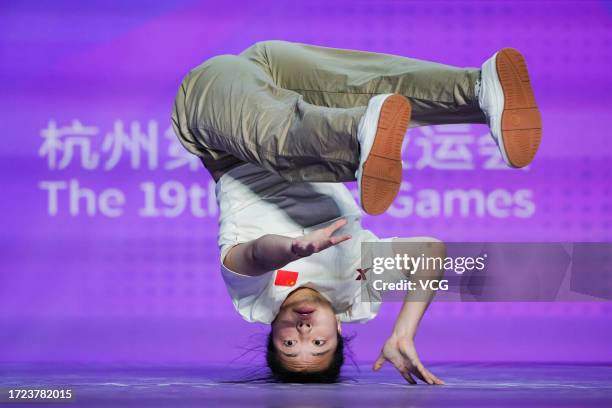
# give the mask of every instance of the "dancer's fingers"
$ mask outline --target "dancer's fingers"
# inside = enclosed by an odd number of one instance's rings
[[[400,370],[400,372],[402,375],[409,383],[414,385],[417,384],[416,380],[413,378],[409,370],[407,369],[402,369],[404,370]]]
[[[414,375],[422,381],[427,383],[429,384],[433,384],[433,380],[429,379],[425,369],[422,365],[418,365],[420,366],[413,367],[411,371]]]
[[[331,244],[334,245],[338,244],[347,240],[351,239],[351,235],[346,234],[346,235],[339,236],[335,237],[331,237],[330,240]]]
[[[374,363],[373,368],[374,371],[378,371],[384,364],[386,360],[383,355],[382,352]]]
[[[441,385],[445,383],[444,382],[435,376],[431,371],[426,368],[422,366],[422,371],[421,371],[426,379],[431,380],[431,382],[428,381],[429,384],[437,385]]]
[[[429,372],[436,385],[445,385],[445,382],[440,379],[436,376],[430,372]]]
[[[331,235],[337,230],[346,225],[348,221],[345,218],[338,220],[333,223],[327,227],[325,228],[325,232],[329,235]]]

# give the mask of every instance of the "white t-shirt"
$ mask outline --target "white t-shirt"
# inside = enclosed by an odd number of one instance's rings
[[[380,306],[380,299],[376,293],[362,292],[359,277],[361,241],[379,241],[372,232],[361,227],[361,211],[349,190],[341,183],[290,183],[279,176],[252,164],[244,164],[225,173],[216,184],[216,196],[220,211],[218,241],[221,257],[221,272],[236,310],[249,322],[272,323],[288,294],[300,287],[309,287],[315,289],[329,300],[341,321],[354,322],[364,322],[376,316]],[[276,234],[291,237],[297,237],[331,223],[339,218],[346,218],[348,222],[337,234],[351,233],[352,239],[312,255],[287,264],[282,270],[268,272],[258,276],[245,276],[227,269],[222,262],[231,246],[256,239],[266,234]]]

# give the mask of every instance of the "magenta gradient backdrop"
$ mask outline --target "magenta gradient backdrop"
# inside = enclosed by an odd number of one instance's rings
[[[407,181],[397,202],[387,215],[363,221],[380,236],[432,235],[446,240],[609,241],[612,237],[611,153],[612,99],[612,4],[604,1],[491,2],[247,1],[198,1],[139,2],[44,1],[40,2],[5,1],[0,8],[0,126],[4,142],[0,146],[1,201],[0,362],[58,361],[156,363],[222,363],[240,355],[242,347],[258,345],[266,328],[247,324],[235,313],[220,276],[216,243],[217,221],[211,179],[202,167],[181,153],[169,128],[171,104],[182,77],[193,67],[216,54],[237,53],[258,40],[276,39],[397,54],[462,66],[477,66],[502,46],[516,47],[526,55],[544,122],[544,137],[537,161],[526,171],[498,169],[496,153],[491,154],[485,125],[412,129],[405,151]],[[612,361],[612,306],[604,302],[565,303],[435,303],[424,320],[418,340],[425,361]],[[397,313],[398,304],[386,304],[374,323],[345,328],[348,333],[358,333],[352,347],[358,361],[372,361]],[[464,211],[442,203],[458,189],[473,195],[475,202]],[[420,199],[440,197],[441,207],[424,209]],[[56,209],[50,203],[51,188],[58,188]],[[77,184],[81,191],[81,200],[76,202]]]

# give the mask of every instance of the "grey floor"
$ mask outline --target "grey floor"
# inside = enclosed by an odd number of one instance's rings
[[[227,383],[226,380],[241,380],[247,371],[246,367],[135,367],[26,365],[0,364],[0,388],[3,392],[0,407],[7,406],[6,393],[9,388],[71,388],[76,399],[67,406],[132,407],[201,407],[212,406],[235,407],[399,407],[577,407],[612,407],[612,365],[456,364],[434,365],[430,367],[447,385],[435,387],[425,385],[411,386],[405,383],[393,369],[385,368],[379,373],[372,373],[367,366],[360,369],[348,366],[346,372],[348,379],[337,385],[304,385],[257,383]]]

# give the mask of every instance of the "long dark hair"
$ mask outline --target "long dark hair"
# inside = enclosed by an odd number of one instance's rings
[[[340,379],[340,372],[345,360],[344,351],[344,346],[345,340],[339,332],[337,334],[337,346],[333,354],[332,359],[328,367],[322,370],[305,372],[295,372],[287,369],[280,361],[278,351],[273,341],[272,329],[267,337],[266,358],[267,364],[271,372],[271,380],[283,383],[337,383]]]

